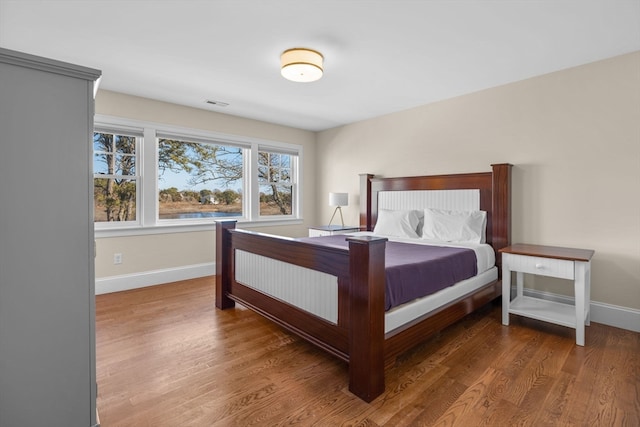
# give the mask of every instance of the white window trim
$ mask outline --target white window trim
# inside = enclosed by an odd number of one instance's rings
[[[168,135],[185,138],[243,147],[249,151],[251,156],[243,155],[244,167],[243,190],[249,197],[249,203],[243,203],[244,216],[238,219],[239,223],[253,227],[303,224],[302,193],[302,172],[300,166],[303,161],[303,146],[277,141],[234,135],[157,123],[96,114],[94,118],[95,127],[126,131],[128,128],[143,129],[143,141],[138,148],[138,213],[136,222],[120,223],[95,223],[95,237],[112,237],[151,234],[159,234],[211,230],[215,228],[214,219],[173,220],[158,220],[158,158],[157,135]],[[294,209],[291,216],[259,216],[259,199],[252,194],[259,188],[257,174],[257,150],[271,150],[296,155],[292,168],[293,184]]]

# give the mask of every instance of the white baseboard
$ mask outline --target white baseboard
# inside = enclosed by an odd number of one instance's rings
[[[166,269],[149,271],[124,275],[96,278],[95,283],[96,295],[133,289],[184,280],[207,276],[215,274],[215,263],[205,263]]]
[[[204,263],[174,268],[149,271],[125,275],[107,277],[96,279],[96,295],[127,290],[207,276],[215,275],[215,263]],[[635,332],[640,332],[640,310],[593,301],[590,303],[591,321]],[[525,288],[524,293],[529,296],[567,304],[574,304],[574,298],[569,296],[535,290],[530,288]],[[515,286],[512,290],[512,296],[515,292]]]
[[[640,332],[640,310],[593,301],[591,301],[590,307],[591,321],[635,332]],[[524,294],[528,296],[573,305],[575,301],[574,297],[567,296],[553,293],[540,291],[529,288],[524,288]],[[515,287],[512,287],[512,296],[515,292]]]

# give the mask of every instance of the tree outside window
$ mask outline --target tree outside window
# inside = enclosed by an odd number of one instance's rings
[[[137,217],[136,137],[109,133],[95,132],[93,138],[94,160],[94,221],[99,222],[125,222],[136,221]]]
[[[260,205],[260,216],[281,215],[291,215],[293,203],[292,160],[292,155],[265,151],[258,151],[258,174]]]

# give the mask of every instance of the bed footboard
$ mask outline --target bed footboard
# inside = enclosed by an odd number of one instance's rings
[[[348,362],[349,366],[349,391],[369,403],[384,391],[384,378],[385,360],[384,355],[385,243],[388,239],[368,236],[347,238],[350,250],[321,247],[292,239],[235,229],[236,221],[229,220],[216,222],[216,308],[221,309],[232,308],[237,302],[257,312],[332,354]],[[338,322],[333,323],[252,288],[249,284],[236,281],[236,257],[237,251],[266,256],[272,259],[336,276],[338,280]]]

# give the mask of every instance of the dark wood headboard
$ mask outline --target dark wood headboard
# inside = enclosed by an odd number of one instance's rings
[[[486,241],[494,248],[498,265],[500,265],[499,249],[508,246],[511,241],[511,163],[492,164],[492,172],[407,177],[389,178],[380,178],[370,174],[362,174],[360,182],[360,229],[368,231],[373,231],[377,219],[378,209],[378,192],[384,191],[431,190],[460,189],[480,189],[480,209],[487,212],[487,224]]]

